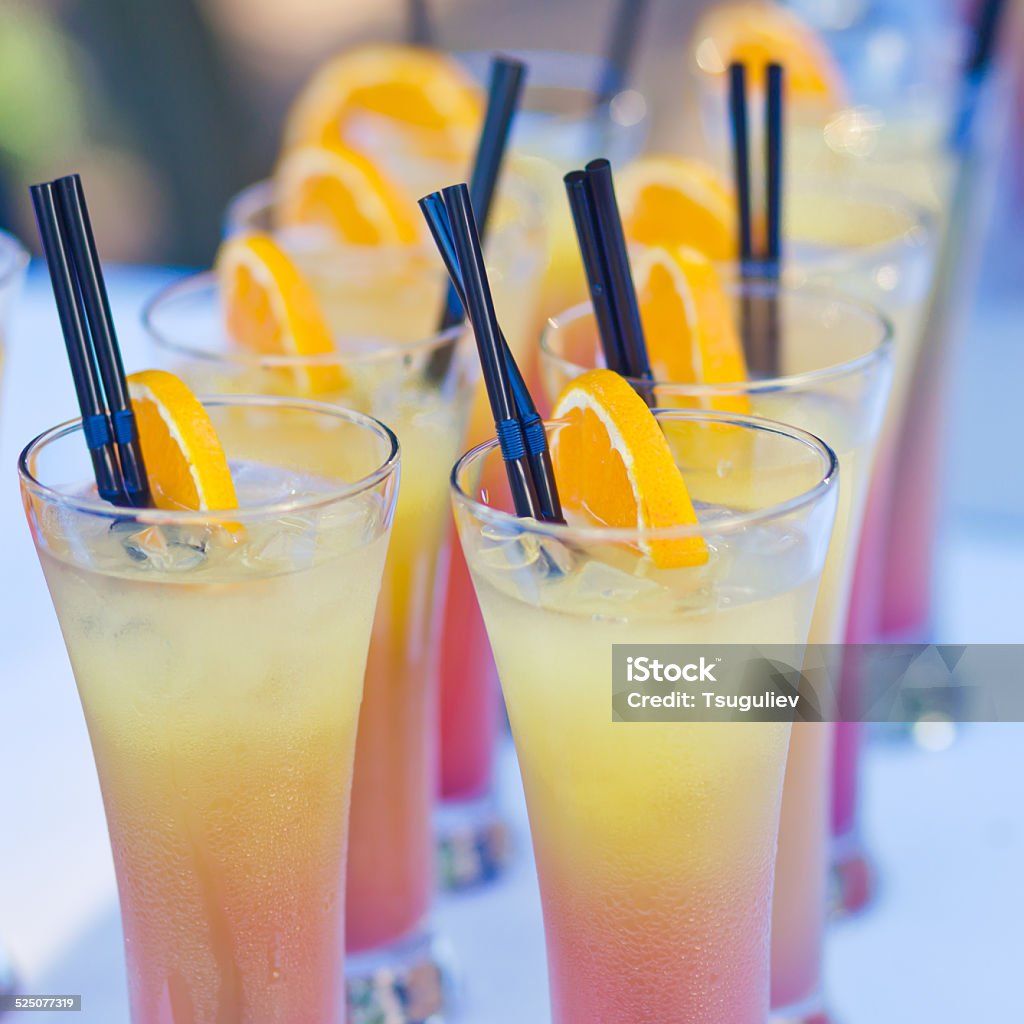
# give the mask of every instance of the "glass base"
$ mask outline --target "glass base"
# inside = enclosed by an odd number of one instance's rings
[[[508,827],[496,807],[492,797],[488,796],[475,800],[441,802],[435,816],[437,851],[438,881],[441,890],[452,892],[469,889],[495,881],[503,874],[508,864],[510,853],[510,840]]]
[[[385,948],[357,954],[346,954],[347,1024],[443,1024],[453,1011],[455,985],[451,957],[443,942],[427,929],[423,929]]]
[[[790,1007],[770,1010],[768,1024],[835,1024],[825,1010],[824,1001],[820,995],[816,995],[798,1004]]]
[[[876,894],[876,880],[874,870],[857,835],[838,837],[833,841],[830,887],[830,913],[833,918],[840,919],[858,914],[868,907]]]

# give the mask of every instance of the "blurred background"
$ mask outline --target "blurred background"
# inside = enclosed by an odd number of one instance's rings
[[[4,0],[0,5],[0,223],[36,244],[25,187],[33,181],[79,169],[87,182],[93,215],[106,259],[196,266],[210,262],[226,200],[242,186],[266,175],[272,164],[284,112],[306,77],[325,56],[356,41],[407,39],[417,3],[399,0],[112,0]],[[613,21],[613,0],[430,0],[429,19],[438,44],[452,50],[531,47],[602,52]],[[653,147],[694,148],[679,113],[689,89],[685,51],[687,36],[707,0],[652,0],[647,7],[636,77],[638,87],[653,99]],[[936,17],[944,8],[969,6],[972,0],[906,0],[898,5],[904,17]],[[1022,188],[1010,194],[1016,219],[1021,218]]]

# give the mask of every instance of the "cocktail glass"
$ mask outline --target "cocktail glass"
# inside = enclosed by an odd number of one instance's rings
[[[527,64],[528,70],[521,105],[512,129],[511,148],[514,166],[538,191],[544,211],[546,246],[542,288],[521,347],[511,340],[520,369],[532,380],[536,373],[536,336],[547,315],[559,307],[557,297],[566,280],[583,282],[561,175],[594,156],[608,155],[618,162],[628,160],[642,148],[648,126],[645,101],[635,90],[625,90],[594,106],[594,93],[607,71],[607,62],[592,55],[539,50],[504,51]],[[493,795],[493,771],[500,716],[500,696],[492,654],[461,548],[452,544],[441,656],[441,804],[439,820],[442,883],[448,888],[463,888],[493,879],[500,873],[509,850],[507,833]],[[493,434],[493,422],[481,388],[468,436],[470,445],[481,442]],[[493,54],[480,52],[456,55],[481,82],[485,81]],[[521,322],[508,322],[502,312],[503,330],[516,336]]]
[[[24,506],[77,681],[100,779],[119,887],[133,1024],[220,1020],[249,1024],[344,1020],[342,993],[344,886],[352,768],[366,656],[398,487],[399,443],[388,428],[367,416],[314,402],[248,397],[219,397],[204,400],[229,457],[241,507],[226,513],[117,508],[98,499],[79,420],[54,428],[30,443],[18,461]]]
[[[965,32],[937,18],[917,23],[909,16],[867,18],[820,35],[842,77],[844,95],[828,98],[794,94],[787,105],[785,130],[786,162],[790,175],[844,177],[859,185],[892,189],[936,211],[946,208],[955,170],[955,156],[947,147],[960,94],[966,46]],[[724,171],[730,166],[730,144],[725,75],[720,72],[718,48],[707,45],[701,22],[690,41],[690,64],[697,90],[706,146]],[[761,120],[754,106],[752,153],[762,152]],[[755,75],[755,97],[760,88]]]
[[[497,683],[479,612],[452,525],[442,563],[442,585],[435,596],[443,612],[440,663],[440,788],[442,803],[438,812],[438,867],[443,886],[451,888],[466,887],[494,876],[503,864],[508,847],[505,827],[490,792],[495,738],[500,711]],[[541,203],[530,168],[518,167],[505,174],[484,248],[494,295],[509,346],[522,364],[534,354],[537,293],[546,262],[546,233]],[[363,262],[370,271],[413,266],[422,291],[415,317],[423,337],[434,331],[446,283],[424,271],[437,266],[436,251],[417,253],[342,246],[304,230],[278,232],[301,257],[304,268],[323,295],[331,294],[331,277],[345,279]],[[265,181],[241,192],[228,207],[225,231],[273,230],[273,185]],[[467,433],[475,441],[488,437],[494,423],[481,382],[473,394]],[[423,193],[455,180],[464,173],[446,165],[434,165],[411,161],[406,174],[420,174]],[[406,301],[394,308],[406,337],[413,303]],[[371,335],[380,335],[380,316],[360,329]],[[350,314],[337,307],[339,324]],[[373,309],[362,301],[359,308]]]
[[[924,642],[931,637],[934,564],[944,472],[948,397],[954,352],[962,339],[977,280],[981,241],[991,215],[997,165],[995,148],[1006,118],[1005,81],[997,75],[972,97],[980,130],[965,149],[947,151],[951,183],[937,214],[941,232],[938,266],[922,332],[923,342],[909,375],[912,381],[887,477],[888,484],[871,503],[855,582],[853,606],[847,636],[850,646],[843,676],[844,697],[852,719],[870,695],[871,681],[865,674],[854,645],[871,642]],[[848,913],[861,909],[870,899],[872,871],[861,841],[858,811],[858,775],[863,729],[856,721],[842,721],[838,727],[835,766],[835,799],[833,819],[837,912]],[[901,482],[898,495],[892,482],[897,477]]]
[[[640,537],[636,530],[544,525],[511,515],[507,492],[481,485],[499,451],[493,440],[464,455],[452,473],[456,520],[496,657],[520,762],[541,886],[554,1024],[643,1021],[689,1024],[726,1020],[734,1024],[764,1024],[768,1010],[770,909],[774,857],[789,723],[631,723],[612,720],[612,644],[806,642],[834,514],[837,462],[827,446],[806,433],[767,421],[710,412],[659,410],[657,414],[703,520],[700,530],[715,555],[708,567],[658,570],[635,549]],[[693,535],[694,526],[644,534],[644,540]],[[564,424],[547,425],[552,440]],[[725,463],[720,445],[735,456]]]
[[[859,532],[892,373],[893,342],[889,320],[871,307],[817,286],[791,287],[755,280],[728,285],[737,322],[741,305],[754,309],[770,302],[778,310],[778,377],[710,385],[656,380],[652,390],[657,406],[741,410],[805,429],[824,439],[838,455],[842,473],[835,525],[808,639],[815,644],[834,644],[842,641]],[[829,770],[833,725],[824,722],[794,724],[779,841],[773,915],[772,966],[773,1006],[780,1008],[807,1002],[820,988],[822,943],[826,912],[829,823]],[[552,399],[577,375],[604,362],[592,308],[587,303],[554,318],[540,341],[544,383]]]
[[[902,356],[885,441],[865,522],[846,638],[853,645],[889,638],[922,640],[930,618],[931,573],[941,473],[944,409],[951,350],[971,288],[971,247],[950,231],[964,156],[954,141],[965,98],[963,75],[968,46],[967,32],[930,7],[892,4],[888,10],[822,37],[842,70],[848,93],[844,103],[823,109],[794,99],[787,124],[787,158],[793,173],[828,173],[836,180],[895,189],[933,213],[939,271],[933,277],[933,289],[921,307],[921,322],[913,350],[900,346]],[[859,841],[856,819],[857,783],[861,730],[854,721],[839,722],[835,752],[834,853],[838,910],[857,910],[869,899],[869,866]],[[728,147],[722,83],[698,72],[707,140],[724,164]],[[869,681],[862,679],[856,651],[852,645],[841,677],[848,717],[854,717]],[[893,479],[903,480],[897,500]]]
[[[328,366],[342,367],[350,384],[338,393],[318,394],[319,399],[360,408],[390,423],[403,445],[402,485],[368,656],[355,761],[347,883],[346,934],[350,1012],[354,1021],[372,1020],[381,1007],[428,1007],[440,1013],[446,996],[444,977],[428,921],[435,886],[432,814],[437,791],[437,649],[440,599],[449,516],[445,489],[446,471],[458,452],[476,380],[460,326],[435,335],[429,325],[444,284],[433,260],[427,267],[425,254],[397,262],[386,253],[351,254],[339,249],[329,257],[292,253],[316,289],[336,341],[337,354],[306,358],[265,356],[239,348],[225,334],[217,283],[211,274],[196,275],[170,287],[152,301],[145,315],[147,326],[173,368],[200,389],[292,394],[308,390],[310,368]]]

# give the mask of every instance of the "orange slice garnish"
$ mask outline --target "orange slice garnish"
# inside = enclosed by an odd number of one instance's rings
[[[154,506],[159,509],[184,510],[220,510],[238,508],[238,503],[227,459],[209,415],[190,389],[177,377],[165,371],[147,370],[128,376],[127,383]]]
[[[458,63],[446,55],[417,47],[376,45],[351,49],[325,64],[314,75],[294,103],[286,122],[285,149],[308,144],[329,144],[346,139],[348,122],[360,113],[381,116],[412,130],[421,139],[429,140],[436,156],[469,156],[484,113],[480,88]]]
[[[741,2],[714,6],[700,22],[694,34],[694,53],[697,65],[702,72],[716,76],[723,76],[732,62],[746,62],[754,85],[763,89],[766,65],[774,61],[784,66],[787,95],[801,99],[837,105],[842,103],[845,92],[842,76],[831,52],[816,32],[791,10],[769,2]]]
[[[678,384],[742,384],[748,377],[742,342],[735,323],[730,302],[715,266],[707,257],[693,249],[653,247],[643,250],[634,261],[633,270],[649,359],[655,379]],[[703,403],[703,407],[729,412],[750,413],[750,403],[746,394],[723,394]]]
[[[627,240],[645,245],[686,246],[695,249],[717,262],[736,258],[738,229],[735,201],[731,189],[722,182],[711,167],[699,161],[683,157],[666,155],[641,157],[625,167],[616,179],[616,190]]]
[[[551,448],[554,471],[563,508],[604,526],[648,530],[698,524],[698,519],[682,475],[673,458],[672,451],[653,413],[625,379],[608,369],[594,369],[583,374],[564,388],[553,409],[553,417],[567,421],[556,433]],[[639,539],[639,547],[658,567],[673,568],[705,564],[709,553],[704,539],[696,534],[683,537]]]
[[[237,344],[258,354],[304,357],[328,356],[336,351],[331,333],[312,289],[288,255],[269,235],[255,232],[231,237],[222,244],[216,262],[228,335]],[[298,387],[305,393],[323,393],[341,391],[349,382],[340,362],[326,361],[297,364],[290,368]]]
[[[282,159],[275,177],[275,214],[279,227],[324,226],[341,242],[359,245],[410,244],[418,239],[417,225],[412,215],[416,207],[366,156],[340,143],[327,145],[308,145],[292,150]]]

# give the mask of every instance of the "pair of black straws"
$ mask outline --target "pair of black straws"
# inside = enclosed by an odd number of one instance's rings
[[[30,191],[82,417],[82,428],[91,457],[99,495],[117,506],[146,507],[150,501],[149,487],[103,275],[80,178],[75,174],[31,186]]]

